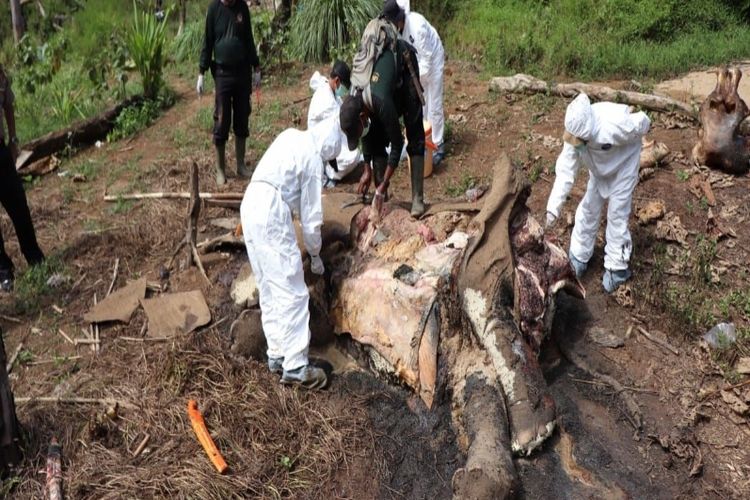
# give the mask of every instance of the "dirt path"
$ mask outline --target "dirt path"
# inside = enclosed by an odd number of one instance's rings
[[[322,497],[391,497],[447,498],[451,474],[461,463],[447,415],[426,413],[406,390],[388,387],[363,372],[339,378],[328,394],[286,401],[262,366],[237,363],[226,355],[229,324],[236,313],[228,299],[228,286],[246,257],[241,252],[213,257],[206,265],[215,285],[209,289],[195,272],[175,273],[168,283],[172,290],[203,289],[218,324],[180,341],[164,343],[131,343],[115,340],[120,336],[139,336],[146,319],[139,310],[129,324],[103,327],[102,355],[94,357],[88,349],[70,346],[57,331],[80,337],[83,313],[108,289],[115,258],[121,258],[117,287],[138,276],[163,285],[159,272],[183,234],[184,201],[104,204],[101,194],[186,189],[188,165],[198,163],[203,190],[214,191],[210,140],[211,98],[197,99],[187,83],[178,83],[179,100],[157,123],[133,139],[84,151],[63,163],[59,171],[82,172],[88,177],[84,184],[51,174],[29,186],[28,194],[42,247],[57,258],[69,283],[40,296],[26,292],[0,298],[0,311],[21,321],[1,319],[8,353],[22,341],[28,353],[12,372],[15,397],[56,394],[123,397],[144,405],[142,411],[92,434],[100,409],[22,405],[18,415],[29,432],[28,465],[19,475],[15,498],[39,497],[41,452],[52,433],[64,437],[66,483],[76,498],[101,498],[119,484],[122,494],[164,495],[187,491],[168,466],[154,480],[148,476],[169,457],[176,465],[210,473],[182,415],[185,397],[193,394],[209,405],[208,418],[240,472],[215,488],[205,490],[205,498],[219,498],[233,487],[261,488],[253,483],[231,484],[255,475],[283,494]],[[559,408],[561,432],[536,455],[517,461],[525,498],[660,498],[691,497],[743,498],[750,494],[750,426],[715,395],[701,402],[699,397],[736,378],[730,370],[741,350],[728,357],[701,348],[693,332],[679,316],[693,314],[704,322],[729,318],[742,327],[748,324],[738,298],[724,311],[719,302],[732,291],[743,294],[749,282],[744,269],[750,246],[750,212],[743,200],[750,183],[747,177],[732,179],[733,185],[714,188],[718,203],[711,211],[733,228],[738,238],[723,239],[709,259],[721,282],[702,286],[717,297],[715,303],[676,309],[679,304],[665,302],[663,288],[674,285],[686,293],[708,216],[707,207],[690,192],[688,157],[695,131],[669,128],[657,119],[652,135],[679,154],[636,189],[636,204],[660,198],[687,228],[689,254],[654,237],[654,227],[633,225],[635,243],[633,305],[625,308],[601,291],[602,244],[597,249],[585,281],[588,293],[586,303],[564,298],[555,328],[557,341],[568,343],[594,366],[627,386],[643,413],[644,429],[634,431],[618,395],[560,357],[553,341],[545,349],[548,381]],[[558,152],[565,101],[543,96],[522,98],[488,94],[486,82],[475,79],[470,65],[452,63],[446,85],[446,113],[449,125],[449,158],[425,183],[428,202],[461,195],[471,182],[488,182],[493,161],[505,151],[535,182],[530,203],[534,214],[541,217],[554,175],[548,172]],[[314,67],[291,66],[268,80],[251,118],[251,164],[282,128],[304,124],[306,112],[307,81]],[[222,401],[260,401],[270,414],[280,410],[292,422],[304,415],[336,413],[328,435],[307,432],[304,451],[292,427],[256,427],[227,413]],[[631,330],[622,348],[610,349],[593,344],[586,332],[595,325],[621,335]],[[680,352],[676,357],[650,342],[630,326],[661,332]],[[143,430],[152,434],[149,452],[138,460],[127,459]],[[394,178],[394,196],[406,200],[410,186],[404,167]],[[585,187],[585,174],[580,176],[562,219],[570,217]],[[14,238],[6,236],[6,248],[19,267],[24,267]],[[223,191],[244,191],[245,182],[232,176]],[[204,220],[233,214],[216,208],[204,211]],[[345,445],[354,426],[362,440],[355,448]],[[681,277],[662,272],[664,268],[682,262]],[[129,476],[107,484],[103,478],[114,471]],[[204,223],[199,238],[221,231]],[[0,221],[4,235],[13,235],[4,213]],[[338,185],[337,190],[353,191],[355,179]],[[249,448],[263,460],[243,459]],[[282,459],[300,457],[297,468]],[[560,228],[561,240],[566,241],[570,228]],[[676,301],[691,304],[690,295]],[[250,394],[247,383],[261,392]],[[272,488],[259,492],[273,497]]]

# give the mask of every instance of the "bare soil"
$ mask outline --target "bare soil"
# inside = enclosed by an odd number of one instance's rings
[[[335,377],[332,389],[319,395],[282,390],[263,365],[236,359],[229,354],[229,326],[238,313],[229,300],[229,286],[246,257],[241,251],[213,257],[206,269],[214,285],[210,288],[195,270],[176,269],[167,280],[159,272],[184,234],[185,201],[103,202],[103,192],[187,190],[189,164],[199,164],[202,191],[214,191],[210,137],[203,120],[213,104],[210,98],[197,99],[186,82],[175,81],[179,102],[151,127],[129,140],[83,151],[64,161],[59,171],[86,171],[87,181],[79,184],[54,172],[26,187],[42,249],[58,259],[69,282],[41,295],[20,293],[0,297],[0,321],[8,354],[22,341],[26,352],[11,372],[15,397],[55,395],[116,398],[139,406],[137,410],[120,408],[116,419],[106,419],[106,407],[19,403],[18,415],[27,432],[26,461],[7,484],[12,498],[41,498],[45,446],[54,435],[64,444],[64,483],[69,498],[239,497],[354,498],[449,498],[451,474],[463,463],[452,432],[447,402],[431,413],[406,389],[391,386],[364,370]],[[711,209],[737,236],[721,240],[708,259],[720,283],[696,282],[696,254],[708,220],[708,206],[691,192],[684,176],[698,176],[688,161],[696,131],[691,128],[666,128],[674,121],[655,115],[651,137],[666,143],[673,154],[636,190],[635,205],[660,198],[688,229],[687,256],[679,246],[656,239],[654,225],[640,226],[633,219],[635,277],[630,286],[632,305],[622,305],[601,290],[603,233],[584,282],[589,296],[583,301],[562,297],[553,337],[543,349],[545,373],[558,406],[560,431],[537,454],[516,461],[526,498],[747,498],[750,494],[750,428],[748,417],[735,414],[715,390],[744,380],[731,369],[739,356],[749,356],[745,340],[720,354],[702,346],[696,334],[705,326],[684,316],[709,310],[716,320],[733,320],[740,328],[748,325],[747,313],[734,305],[725,311],[718,302],[730,293],[748,290],[747,260],[750,244],[748,209],[744,201],[750,181],[747,177],[732,178],[730,187],[713,186],[718,205]],[[471,182],[489,183],[493,162],[504,152],[534,181],[530,207],[540,219],[555,175],[550,171],[560,147],[565,100],[542,96],[520,97],[491,94],[471,64],[451,62],[446,80],[446,115],[449,123],[448,158],[425,183],[428,203],[460,195]],[[58,331],[81,338],[84,312],[108,290],[115,258],[121,259],[115,289],[140,276],[175,291],[202,289],[215,319],[210,326],[171,342],[129,342],[117,337],[142,337],[145,317],[140,309],[129,324],[103,326],[101,355],[68,343]],[[251,118],[254,148],[248,152],[251,165],[280,130],[305,123],[307,81],[316,68],[294,64],[268,79]],[[196,398],[231,469],[226,477],[217,477],[194,437],[185,410],[188,397]],[[617,379],[641,407],[644,429],[634,429],[618,393],[569,363],[556,347],[561,344],[577,351],[592,367]],[[624,346],[613,350],[596,345],[586,333],[594,325],[624,337]],[[0,217],[7,250],[22,273],[24,265],[5,212]],[[675,356],[638,333],[637,327],[662,334],[680,353]],[[580,175],[562,219],[570,219],[585,189],[586,174]],[[392,183],[395,198],[409,199],[409,182],[405,166]],[[677,300],[680,309],[665,299],[667,289],[686,290],[693,283],[696,291]],[[202,221],[235,214],[223,208],[203,208]],[[222,191],[243,192],[246,182],[232,176]],[[151,437],[145,451],[135,459],[131,454],[147,432]],[[221,233],[217,228],[202,224],[199,239]],[[339,185],[336,190],[355,191],[356,177]],[[571,227],[556,228],[565,244]],[[750,386],[736,390],[739,398],[749,398]]]

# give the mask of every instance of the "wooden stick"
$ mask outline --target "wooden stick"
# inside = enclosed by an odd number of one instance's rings
[[[76,344],[62,329],[58,329],[58,332],[70,343],[75,346]]]
[[[77,356],[64,357],[53,359],[34,361],[27,363],[28,366],[34,366],[39,365],[50,364],[58,362],[62,362],[78,360],[82,358],[82,356],[76,355]]]
[[[52,304],[52,309],[57,313],[61,315],[64,314],[64,310],[55,304]]]
[[[645,337],[661,347],[670,351],[675,355],[679,355],[679,351],[674,347],[667,342],[658,338],[653,336],[642,327],[637,325],[637,330]]]
[[[0,318],[4,319],[11,322],[18,323],[22,323],[22,321],[20,319],[10,316],[2,314],[0,314]]]
[[[90,345],[95,346],[99,341],[94,338],[75,338],[74,341],[76,346],[79,345]]]
[[[92,323],[93,331],[93,337],[96,342],[93,346],[96,355],[98,355],[100,351],[100,346],[99,327],[98,323]],[[113,280],[107,295],[111,292],[113,286],[116,279],[116,275],[119,262],[119,258],[117,258],[115,266],[115,276]],[[96,306],[98,302],[96,293],[94,293],[94,306]]]
[[[6,366],[6,369],[7,373],[10,373],[19,354],[23,346],[23,342],[19,342],[18,346],[17,346],[12,355]]]
[[[67,404],[90,404],[115,405],[129,409],[137,409],[137,406],[131,403],[105,398],[94,398],[72,397],[19,397],[14,400],[18,404],[33,402],[43,402]]]
[[[113,277],[107,292],[105,296],[109,296],[111,293],[115,284],[118,274],[119,265],[120,259],[116,258],[114,266]]]
[[[142,338],[132,337],[120,336],[115,339],[120,340],[134,342],[154,342],[167,341],[172,340],[173,337],[146,337]]]
[[[116,195],[104,195],[104,201],[109,202],[115,202],[119,200],[132,200],[155,199],[191,199],[191,193],[187,192],[151,192],[149,193],[136,193]],[[217,193],[199,192],[199,199],[224,200],[242,200],[244,193]]]
[[[206,281],[209,287],[212,287],[212,284],[206,273],[196,247],[192,244],[191,246],[193,258],[202,275]]]
[[[132,456],[133,458],[137,458],[143,451],[147,445],[150,439],[150,434],[146,434],[145,436],[138,446],[134,452]]]
[[[636,92],[616,90],[609,87],[593,85],[578,82],[563,84],[548,83],[529,75],[520,74],[510,77],[497,77],[492,79],[490,83],[490,90],[503,93],[523,93],[527,94],[544,93],[569,98],[583,92],[593,99],[601,101],[608,101],[636,105],[656,112],[674,112],[698,122],[698,110],[689,104],[669,98]]]

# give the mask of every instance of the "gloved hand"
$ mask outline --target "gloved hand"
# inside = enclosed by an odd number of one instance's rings
[[[261,82],[261,73],[260,69],[256,69],[254,72],[253,77],[253,89],[256,90],[260,88]]]
[[[203,74],[199,74],[197,81],[196,88],[196,90],[199,95],[203,94],[204,88],[204,76]]]
[[[546,229],[550,227],[554,224],[557,219],[557,216],[556,216],[552,213],[548,211],[546,215],[546,219],[545,228]]]
[[[311,270],[314,274],[321,275],[324,273],[324,265],[322,259],[318,256],[311,256]]]
[[[378,218],[380,217],[385,199],[386,188],[378,186],[375,191],[373,199],[372,206]]]

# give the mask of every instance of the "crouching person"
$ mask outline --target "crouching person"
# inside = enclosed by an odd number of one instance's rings
[[[629,266],[632,249],[632,240],[628,225],[632,204],[632,197],[638,178],[642,138],[649,131],[650,121],[644,112],[631,113],[627,105],[608,102],[591,104],[587,94],[580,94],[567,107],[565,118],[564,147],[558,158],[555,169],[556,179],[547,203],[547,226],[551,225],[559,217],[562,206],[573,185],[577,172],[582,164],[589,170],[589,180],[586,192],[576,211],[569,252],[570,260],[578,277],[582,276],[593,253],[603,207],[607,203],[607,219],[603,287],[610,294],[631,277]]]
[[[302,256],[297,243],[292,217],[293,211],[299,214],[304,244],[311,257],[311,271],[321,276],[325,269],[320,257],[322,216],[322,177],[325,163],[337,157],[341,148],[342,134],[337,116],[306,131],[287,129],[276,138],[260,160],[245,193],[241,206],[241,221],[249,259],[258,285],[263,330],[268,344],[268,366],[271,371],[282,375],[280,383],[300,386],[310,389],[321,389],[327,385],[327,376],[323,370],[308,364],[308,350],[310,340],[308,300],[309,294],[304,279]]]

